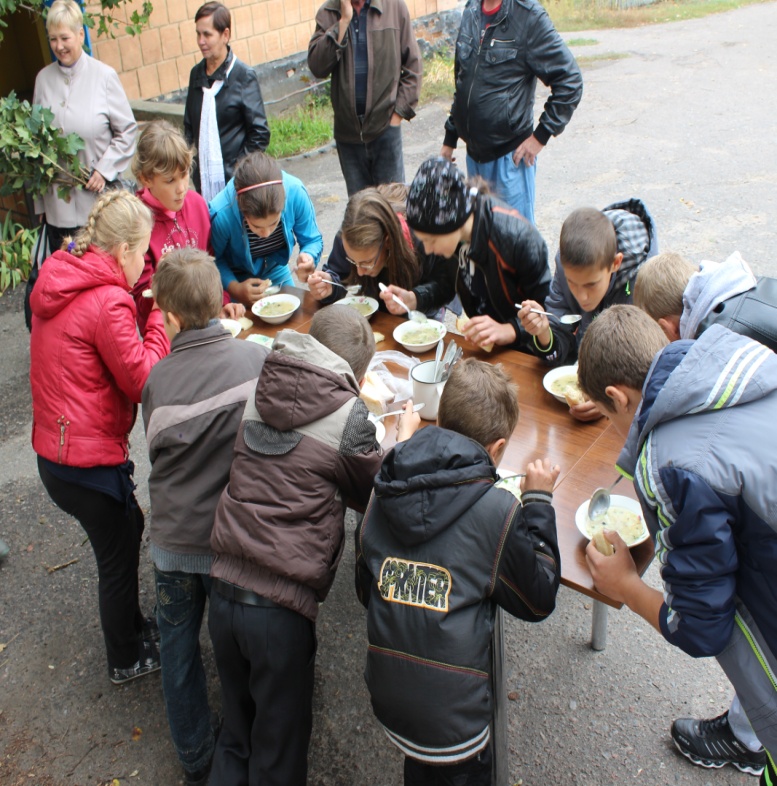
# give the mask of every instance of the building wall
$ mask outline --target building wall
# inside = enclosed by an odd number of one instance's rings
[[[103,37],[93,40],[94,55],[117,70],[129,100],[148,99],[187,88],[190,70],[200,58],[195,36],[194,15],[204,0],[152,0],[154,6],[150,27],[139,36],[121,35],[114,39]],[[322,0],[229,0],[225,4],[231,9],[233,26],[231,44],[234,51],[241,60],[255,66],[306,51],[309,39],[315,28],[315,14]],[[458,0],[406,0],[412,19],[456,8]],[[128,14],[141,3],[128,4]]]

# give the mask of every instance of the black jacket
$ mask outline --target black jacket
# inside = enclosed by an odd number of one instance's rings
[[[483,446],[455,432],[429,426],[394,448],[385,458],[375,482],[375,491],[356,535],[356,587],[361,601],[368,609],[369,650],[365,675],[375,713],[394,743],[413,758],[439,763],[469,758],[487,745],[492,708],[490,645],[497,604],[516,617],[529,621],[541,621],[554,610],[560,570],[554,511],[549,493],[525,491],[523,508],[510,492],[494,487],[497,471]]]
[[[203,99],[202,87],[211,87],[216,80],[227,80],[215,98],[217,118],[226,183],[232,178],[236,161],[246,153],[256,150],[264,151],[270,143],[270,134],[259,84],[255,70],[238,59],[230,49],[227,59],[211,76],[206,75],[204,59],[191,70],[184,116],[184,131],[187,141],[195,146],[199,146],[200,123]],[[192,175],[195,188],[200,192],[200,179],[197,156],[195,157]],[[234,66],[229,70],[234,58]]]
[[[533,133],[543,145],[563,131],[582,97],[582,75],[575,59],[555,29],[544,8],[534,0],[503,0],[501,8],[490,21],[481,41],[481,0],[469,0],[463,12],[455,53],[455,92],[450,115],[445,125],[445,145],[455,148],[459,137],[467,143],[467,152],[476,162],[483,163],[495,160],[514,150]],[[534,124],[534,101],[537,78],[552,89],[536,128]]]
[[[476,199],[472,232],[469,248],[460,247],[456,286],[464,311],[471,317],[484,314],[501,323],[509,323],[515,328],[517,338],[512,348],[525,350],[527,335],[522,329],[515,305],[528,298],[543,304],[549,292],[551,280],[547,245],[537,229],[516,211],[491,196],[479,195]],[[487,297],[478,291],[484,285],[487,291]],[[475,276],[470,274],[470,263],[474,264]]]

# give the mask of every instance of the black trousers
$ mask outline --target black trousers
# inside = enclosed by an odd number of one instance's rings
[[[312,725],[312,704],[316,643],[314,623],[298,613],[279,606],[255,607],[224,598],[214,586],[210,596],[209,628],[221,683],[223,720],[214,755],[209,786],[305,786],[307,778],[307,758]]]
[[[424,763],[406,756],[404,763],[404,786],[492,786],[492,762],[491,743],[489,746],[476,756],[463,762],[439,766]]]
[[[38,467],[42,482],[54,503],[65,512],[77,519],[89,538],[97,563],[99,583],[98,588],[100,619],[105,642],[109,668],[129,668],[138,661],[142,635],[143,618],[139,605],[138,568],[141,539],[144,528],[144,515],[137,505],[128,507],[106,494],[66,482],[52,475],[39,460]]]

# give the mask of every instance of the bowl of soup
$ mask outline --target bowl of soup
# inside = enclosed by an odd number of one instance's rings
[[[411,320],[406,321],[397,326],[393,332],[393,338],[407,350],[414,353],[424,353],[434,348],[437,344],[447,333],[445,325],[438,321],[429,319],[425,322],[419,322]]]
[[[579,385],[577,370],[577,365],[555,367],[543,377],[543,387],[557,400],[570,406],[584,402],[585,398]]]
[[[334,302],[338,305],[349,306],[355,309],[366,318],[370,319],[378,309],[379,305],[377,300],[373,298],[364,296],[348,296]]]
[[[252,307],[252,312],[266,323],[273,324],[280,324],[288,320],[299,307],[301,302],[299,298],[293,295],[287,294],[278,294],[262,298],[255,302]]]
[[[649,538],[649,532],[645,523],[639,503],[632,499],[621,495],[611,495],[610,507],[605,513],[593,519],[588,519],[588,507],[590,499],[582,503],[577,510],[575,516],[575,523],[580,533],[590,540],[597,530],[606,529],[618,532],[628,547],[640,544]]]

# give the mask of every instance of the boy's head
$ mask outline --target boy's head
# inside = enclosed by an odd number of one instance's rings
[[[591,208],[581,208],[574,211],[566,218],[561,228],[559,256],[570,290],[584,312],[591,312],[597,308],[608,291],[612,275],[620,268],[623,256],[618,250],[615,229],[610,219],[597,209]]]
[[[437,422],[440,427],[454,431],[472,439],[486,448],[497,466],[507,443],[517,424],[519,415],[517,388],[499,364],[493,365],[469,357],[454,366],[444,387],[439,404]]]
[[[652,257],[640,267],[636,278],[634,292],[634,304],[656,320],[670,341],[680,339],[679,324],[683,309],[683,294],[691,278],[700,269],[678,253],[667,252]]]
[[[367,320],[353,308],[340,305],[331,305],[318,311],[312,319],[309,334],[323,345],[347,362],[351,368],[360,385],[375,353],[375,342],[373,333]]]
[[[186,141],[180,131],[167,121],[157,120],[149,123],[140,135],[132,165],[132,170],[136,180],[156,198],[167,211],[177,212],[181,209],[189,187],[189,174],[195,151]]]
[[[185,247],[172,250],[160,260],[152,281],[152,290],[156,301],[164,316],[166,327],[171,325],[180,330],[201,329],[206,327],[211,320],[217,317],[221,309],[223,300],[222,286],[219,272],[212,257],[202,250],[190,247]]]
[[[621,434],[626,435],[641,398],[643,385],[655,355],[668,343],[660,327],[644,312],[635,306],[625,305],[615,305],[604,311],[588,328],[581,343],[578,360],[578,376],[582,390],[613,423]]]

